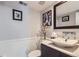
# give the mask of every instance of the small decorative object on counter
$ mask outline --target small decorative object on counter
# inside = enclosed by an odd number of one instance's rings
[[[45,25],[44,23],[41,29],[44,39],[46,39],[47,34],[48,30],[48,26],[46,26],[46,22]]]
[[[56,32],[53,32],[51,36],[51,39],[55,39],[57,36]]]
[[[44,37],[45,40],[46,38],[46,26],[43,26],[42,30]]]

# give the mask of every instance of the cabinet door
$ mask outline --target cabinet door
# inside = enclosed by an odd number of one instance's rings
[[[45,57],[59,57],[59,54],[60,52],[47,46],[42,44],[41,45],[41,51],[42,55],[40,56]]]
[[[72,56],[65,54],[61,52],[60,53],[60,57],[72,57]]]
[[[70,56],[61,52],[49,47],[43,44],[41,44],[41,54],[42,52],[41,57],[73,57],[71,56]]]

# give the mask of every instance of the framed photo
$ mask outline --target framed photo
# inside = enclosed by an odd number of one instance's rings
[[[22,11],[17,10],[13,9],[13,20],[23,21],[22,20]]]
[[[47,26],[51,26],[52,24],[52,10],[50,10],[48,11],[44,13],[43,12],[42,18],[43,16],[42,20],[43,18],[43,25]]]
[[[52,24],[52,10],[50,10],[47,12],[48,16],[48,26],[51,26]]]
[[[69,21],[69,16],[65,16],[63,17],[62,18],[62,22]]]

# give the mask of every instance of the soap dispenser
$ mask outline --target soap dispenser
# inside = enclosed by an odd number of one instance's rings
[[[53,32],[51,36],[51,39],[55,39],[57,37],[57,33],[55,32]]]

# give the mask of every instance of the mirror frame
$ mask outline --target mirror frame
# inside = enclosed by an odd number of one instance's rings
[[[54,24],[54,29],[75,29],[79,28],[79,25],[73,26],[66,26],[56,27],[56,8],[64,3],[68,2],[66,1],[62,1],[54,5],[54,12],[53,10],[54,14],[53,20]]]

